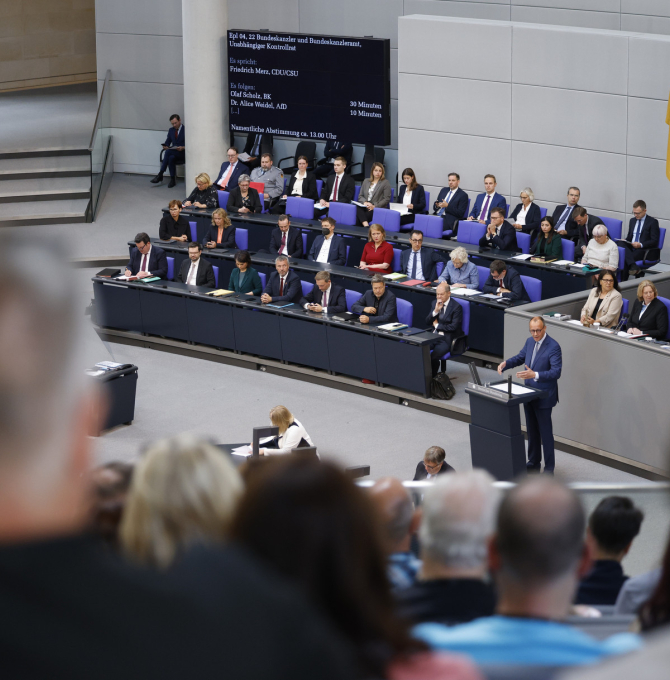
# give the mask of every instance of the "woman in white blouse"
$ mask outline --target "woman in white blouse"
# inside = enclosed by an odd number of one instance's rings
[[[270,418],[272,425],[279,428],[279,434],[276,440],[276,447],[259,448],[259,455],[289,454],[294,449],[298,448],[315,446],[310,437],[302,425],[285,406],[279,405],[272,408],[270,412]]]
[[[609,238],[607,228],[602,224],[596,226],[593,230],[593,237],[588,244],[582,260],[582,264],[588,264],[592,266],[613,271],[617,271],[619,260],[619,255],[616,243]]]
[[[531,234],[531,241],[535,239],[539,232],[541,221],[541,214],[540,209],[534,202],[534,193],[530,187],[526,187],[520,193],[520,197],[521,203],[518,204],[510,215],[510,219],[516,230]]]
[[[315,201],[319,200],[315,175],[307,170],[308,166],[308,159],[304,156],[299,156],[297,163],[298,169],[295,174],[291,176],[285,193],[269,212],[275,214],[285,214],[286,199],[291,196],[306,198]]]
[[[371,175],[362,182],[361,188],[357,202],[364,204],[365,207],[357,206],[357,222],[364,227],[368,227],[375,207],[383,208],[387,208],[391,199],[391,186],[389,182],[385,177],[385,172],[383,164],[379,162],[373,162],[371,169]]]

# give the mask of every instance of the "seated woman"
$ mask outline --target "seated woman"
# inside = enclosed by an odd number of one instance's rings
[[[546,216],[542,220],[540,226],[540,232],[531,252],[536,256],[543,257],[547,260],[558,260],[562,259],[562,237],[556,232],[552,216]]]
[[[275,205],[269,210],[273,214],[285,214],[286,200],[290,197],[297,197],[306,198],[315,201],[319,200],[315,175],[307,170],[308,164],[308,159],[304,156],[299,156],[297,161],[298,169],[295,174],[291,175],[285,193]]]
[[[628,333],[634,335],[645,334],[653,338],[662,340],[668,338],[668,313],[665,304],[658,299],[658,292],[654,283],[649,280],[644,280],[638,285],[637,298],[634,303],[628,321],[626,329]]]
[[[615,242],[609,238],[607,228],[603,225],[597,225],[593,230],[593,237],[588,244],[582,260],[582,264],[588,264],[595,267],[612,271],[616,271],[618,267],[619,257],[618,249]]]
[[[391,186],[389,182],[385,177],[385,170],[383,164],[379,162],[373,162],[371,170],[371,175],[363,181],[357,202],[364,203],[365,207],[357,206],[357,218],[358,224],[368,228],[375,207],[383,208],[387,208],[391,199]]]
[[[392,265],[394,252],[392,246],[387,242],[384,227],[378,224],[372,224],[369,229],[368,234],[368,242],[365,246],[362,253],[359,268],[364,269],[368,269],[385,273],[390,273],[394,270]]]
[[[270,412],[270,418],[272,425],[279,428],[279,434],[272,443],[276,446],[268,446],[259,449],[260,455],[270,455],[291,453],[293,449],[305,447],[313,447],[314,445],[310,437],[302,425],[285,406],[280,405],[272,408]]]
[[[217,187],[213,185],[209,176],[207,173],[201,173],[195,179],[196,187],[182,205],[186,207],[192,206],[196,208],[202,208],[213,209],[218,206],[218,198]]]
[[[520,192],[521,203],[517,204],[509,218],[515,229],[531,235],[531,241],[534,241],[540,226],[541,216],[540,208],[534,202],[534,193],[530,187],[527,187]]]
[[[454,468],[445,462],[446,454],[443,448],[436,446],[431,446],[426,451],[422,461],[417,464],[413,481],[420,481],[432,479],[437,475],[455,471]]]
[[[249,295],[260,296],[262,292],[262,283],[259,274],[255,269],[251,267],[251,259],[248,250],[238,250],[235,255],[235,263],[236,267],[231,273],[229,281],[228,289],[235,292]]]
[[[262,213],[262,206],[259,195],[256,189],[250,187],[250,178],[248,174],[244,174],[239,177],[238,186],[231,190],[228,200],[227,207],[228,212],[244,214],[249,213]]]
[[[169,215],[165,215],[161,218],[159,228],[159,238],[164,241],[172,240],[179,241],[187,241],[191,239],[191,233],[189,221],[187,218],[181,215],[182,207],[181,201],[174,199],[169,202]]]
[[[598,285],[592,289],[580,315],[582,323],[586,325],[591,325],[596,321],[606,328],[616,326],[620,317],[623,301],[618,282],[614,273],[607,271],[603,271],[598,278]]]
[[[459,246],[450,252],[450,260],[446,265],[437,281],[438,283],[447,282],[451,288],[466,288],[474,290],[478,289],[479,285],[479,273],[476,265],[469,261],[467,252],[464,247]]]
[[[208,231],[203,240],[203,246],[211,249],[218,248],[236,248],[235,235],[236,228],[233,225],[225,210],[221,208],[217,208],[212,214],[212,222]]]
[[[404,204],[409,210],[410,214],[401,216],[400,225],[406,225],[414,222],[414,215],[419,214],[423,214],[426,210],[426,201],[424,188],[417,183],[414,171],[410,168],[404,168],[402,175],[403,185],[399,188],[398,202]]]

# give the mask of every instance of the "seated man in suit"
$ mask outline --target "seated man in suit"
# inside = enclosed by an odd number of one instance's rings
[[[166,139],[162,146],[165,151],[161,167],[158,174],[151,180],[151,183],[157,183],[162,182],[165,170],[169,168],[170,180],[167,188],[173,188],[176,184],[176,164],[185,164],[185,129],[178,114],[173,114],[170,118],[171,127],[168,131]]]
[[[237,147],[231,146],[227,152],[227,156],[228,160],[222,164],[218,178],[214,184],[221,190],[230,191],[238,186],[238,180],[241,175],[248,175],[249,171],[248,167],[239,161],[238,152]]]
[[[178,281],[189,285],[200,286],[215,288],[215,280],[213,268],[211,263],[201,258],[202,248],[201,244],[196,242],[190,242],[188,249],[189,259],[182,262],[177,279]]]
[[[402,251],[401,256],[401,271],[411,279],[426,281],[434,281],[436,278],[436,266],[438,262],[443,261],[442,256],[436,251],[432,249],[422,250],[423,236],[423,232],[419,230],[413,230],[410,235],[411,249]]]
[[[442,188],[439,193],[437,199],[433,205],[433,214],[439,216],[443,217],[443,230],[453,230],[452,235],[445,238],[451,238],[457,236],[458,225],[459,221],[466,218],[468,202],[468,198],[467,193],[459,188],[460,180],[460,174],[451,172],[448,176],[448,188]]]
[[[578,187],[570,187],[567,196],[567,203],[559,205],[554,209],[553,218],[556,230],[562,237],[566,237],[577,243],[578,239],[578,231],[577,226],[573,219],[572,214],[575,208],[579,207],[580,191]]]
[[[577,246],[575,252],[577,258],[585,253],[587,246],[593,235],[593,231],[594,227],[600,224],[604,224],[601,218],[593,215],[589,215],[585,207],[577,206],[572,210],[572,221],[575,223],[577,231]]]
[[[648,215],[646,203],[642,200],[637,200],[633,206],[633,216],[629,223],[628,233],[625,239],[631,245],[625,249],[625,263],[622,272],[622,280],[627,280],[630,273],[638,274],[640,271],[635,263],[644,259],[657,260],[660,256],[658,248],[660,240],[660,229],[658,220]]]
[[[351,312],[360,315],[359,320],[362,323],[368,323],[372,325],[379,325],[389,323],[397,323],[396,297],[393,293],[386,289],[385,280],[381,274],[374,274],[371,279],[371,283],[372,289],[363,294],[356,303],[352,305]]]
[[[276,271],[269,276],[264,290],[260,300],[264,303],[293,303],[298,302],[301,292],[301,284],[298,275],[289,269],[289,262],[287,257],[283,255],[279,255],[275,260]]]
[[[245,160],[245,165],[251,170],[256,168],[261,164],[262,154],[272,154],[273,150],[273,134],[249,132],[247,138],[243,151],[249,158]]]
[[[506,251],[518,251],[516,236],[516,231],[512,224],[506,221],[504,208],[499,208],[495,207],[490,212],[490,222],[484,235],[479,242],[480,248],[488,248]]]
[[[505,211],[506,205],[506,201],[503,196],[495,192],[497,184],[495,176],[491,174],[486,174],[484,180],[485,188],[485,192],[477,196],[468,220],[475,220],[482,224],[489,224],[490,220],[490,214],[493,208],[500,207]]]
[[[167,258],[164,250],[156,246],[152,246],[149,235],[141,231],[135,237],[134,241],[136,245],[136,249],[132,251],[130,260],[125,270],[125,276],[139,278],[154,277],[167,278]]]
[[[318,178],[322,178],[327,176],[334,172],[338,172],[334,168],[334,159],[342,156],[345,160],[346,165],[350,165],[352,160],[353,151],[353,147],[351,143],[339,141],[329,140],[326,144],[324,150],[324,158],[319,160],[313,174]]]
[[[531,302],[529,297],[518,272],[511,267],[508,268],[506,264],[501,260],[494,260],[490,266],[490,274],[483,288],[483,293],[496,294],[512,300],[521,300]]]
[[[435,336],[431,344],[431,364],[433,377],[437,376],[442,355],[450,352],[453,339],[462,332],[463,313],[460,304],[456,301],[451,299],[449,283],[443,282],[436,287],[436,304],[426,318],[426,324]]]
[[[335,173],[330,175],[322,188],[319,208],[315,208],[314,218],[319,219],[325,214],[331,202],[351,203],[353,199],[355,191],[355,183],[350,175],[345,174],[346,164],[346,160],[341,156],[335,159],[334,166]]]
[[[275,204],[284,192],[284,174],[282,170],[273,165],[273,157],[268,153],[264,153],[261,158],[260,167],[256,167],[251,173],[250,177],[252,182],[264,183],[264,190],[263,194],[264,204],[266,210]]]
[[[340,286],[335,285],[331,283],[330,274],[328,271],[320,271],[315,276],[315,284],[312,290],[306,295],[302,297],[299,304],[308,311],[331,314],[341,313],[347,311],[345,290]]]
[[[324,263],[328,263],[342,266],[346,266],[346,245],[343,238],[334,234],[336,222],[333,218],[327,217],[321,221],[322,229],[322,234],[317,236],[314,240],[308,256],[308,260]]]
[[[278,219],[278,227],[272,231],[269,249],[269,253],[284,255],[290,258],[301,258],[303,254],[303,242],[302,235],[299,229],[295,228],[291,228],[289,215],[280,215]]]
[[[425,451],[423,459],[417,465],[413,481],[422,481],[434,479],[437,475],[455,471],[453,467],[445,462],[446,453],[443,448],[436,446],[431,446]]]

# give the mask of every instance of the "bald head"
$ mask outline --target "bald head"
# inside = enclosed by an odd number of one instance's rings
[[[383,524],[385,544],[389,553],[399,551],[403,543],[410,539],[413,528],[413,522],[415,514],[414,505],[408,492],[397,478],[385,477],[376,481],[370,489],[370,495],[378,511],[379,516]]]

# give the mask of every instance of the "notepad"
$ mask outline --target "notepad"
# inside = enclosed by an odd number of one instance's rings
[[[219,289],[205,293],[208,295],[215,297],[219,297],[232,294],[235,292],[225,289]]]
[[[409,327],[405,324],[399,323],[390,323],[388,324],[380,325],[378,329],[391,332],[398,331]]]
[[[482,294],[481,297],[487,299],[498,300],[502,298],[502,294],[498,295],[499,294],[485,293],[487,294]]]
[[[384,275],[383,275],[385,279],[393,281],[406,278],[408,277],[404,274],[400,273],[395,272],[397,273],[392,273]]]
[[[510,259],[519,260],[527,260],[531,258],[533,256],[530,254],[521,254],[514,256]]]
[[[162,279],[159,277],[147,277],[143,278],[137,279],[137,281],[145,283],[156,282],[154,281],[159,281]]]
[[[567,265],[575,265],[574,261],[564,260],[558,260],[553,262],[553,264],[558,265],[564,266]]]
[[[246,446],[241,446],[234,449],[230,452],[234,455],[242,456],[247,457],[251,456],[253,452],[252,447],[248,445],[244,445]]]
[[[467,296],[466,297],[482,295],[482,293],[476,289],[460,288],[451,288],[451,295]]]

